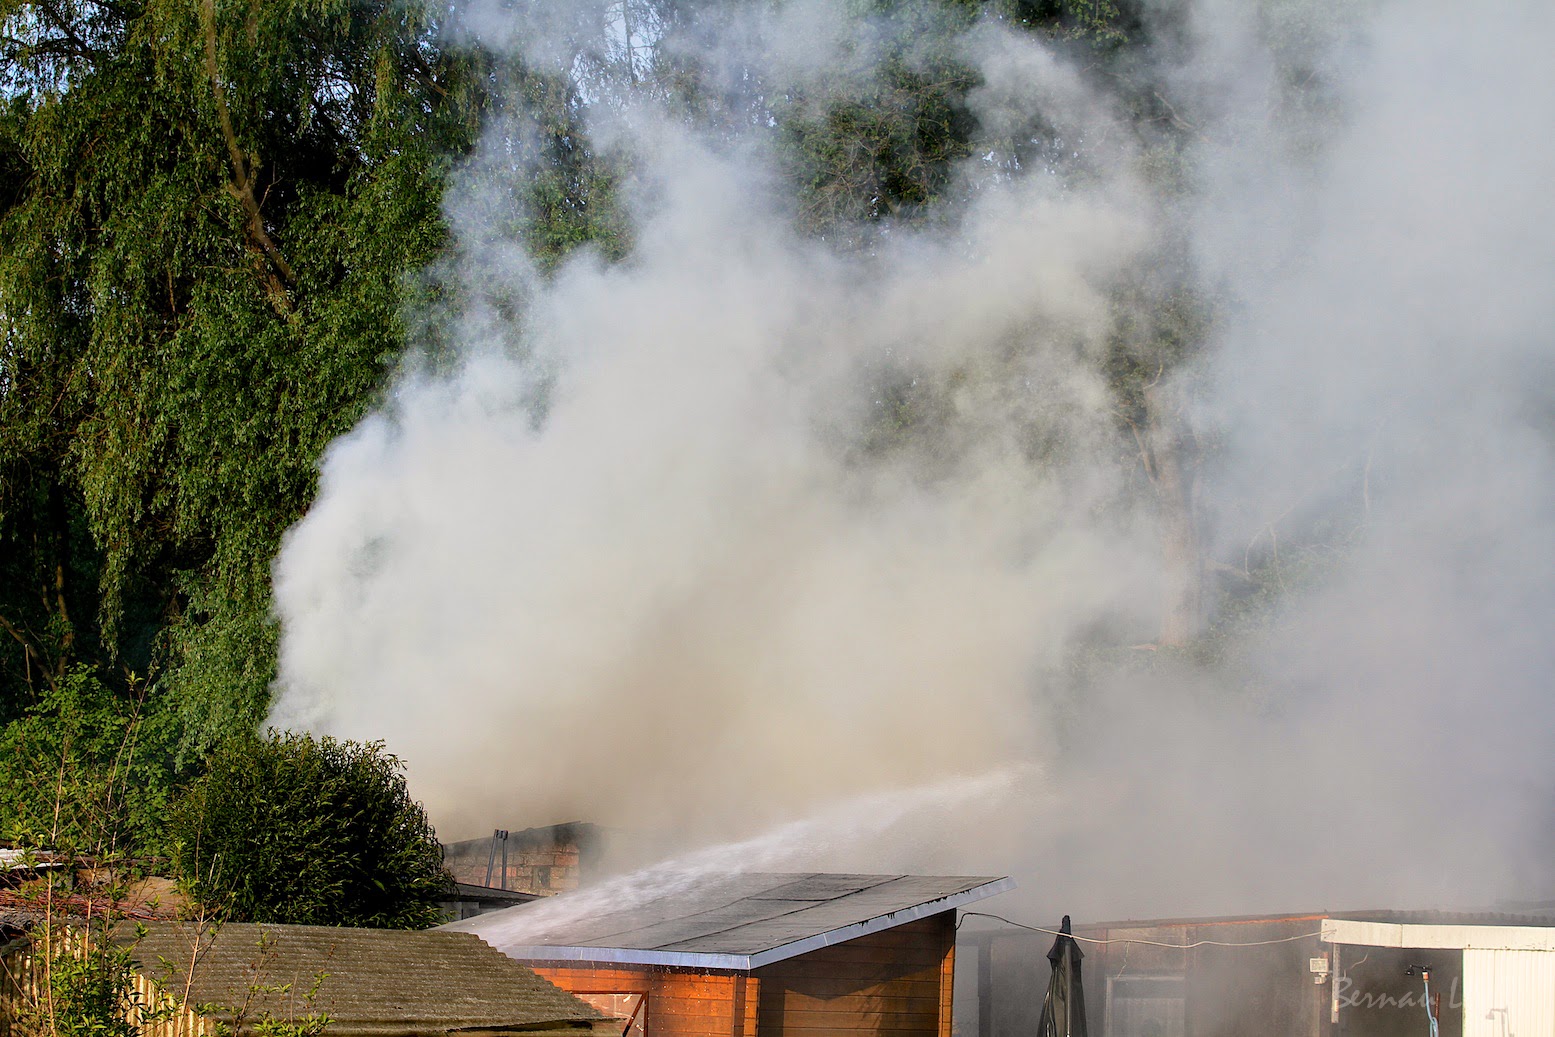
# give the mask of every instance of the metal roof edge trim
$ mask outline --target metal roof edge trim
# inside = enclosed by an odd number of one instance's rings
[[[509,956],[525,961],[578,961],[734,971],[749,971],[815,950],[894,928],[933,915],[939,914],[1014,888],[1014,879],[1005,876],[963,891],[749,955],[549,945],[517,946],[505,951]]]
[[[523,962],[583,962],[603,964],[626,964],[735,971],[748,971],[752,968],[750,956],[743,955],[662,951],[580,946],[528,945],[509,948],[502,952]]]

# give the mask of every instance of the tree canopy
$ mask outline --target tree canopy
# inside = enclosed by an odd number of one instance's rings
[[[473,132],[472,114],[458,103],[458,75],[434,48],[437,27],[424,7],[409,3],[8,3],[2,6],[8,102],[0,137],[0,535],[6,545],[0,613],[8,637],[0,661],[11,711],[35,700],[79,662],[95,666],[121,688],[126,667],[174,690],[194,747],[261,716],[274,636],[267,617],[268,558],[310,497],[318,453],[362,413],[401,349],[400,306],[406,276],[433,257],[442,240],[438,180]]]

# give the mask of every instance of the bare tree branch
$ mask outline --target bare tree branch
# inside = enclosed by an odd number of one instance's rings
[[[0,628],[12,637],[22,646],[27,661],[29,689],[32,685],[31,674],[34,663],[45,679],[49,681],[50,687],[56,687],[57,683],[42,655],[25,634],[9,621],[4,615],[0,613]]]
[[[246,215],[245,228],[251,241],[261,251],[271,267],[269,282],[271,303],[282,316],[288,316],[293,308],[285,288],[296,281],[294,272],[265,227],[259,200],[255,194],[250,164],[237,139],[219,70],[218,41],[214,0],[202,0],[201,11],[205,41],[205,55],[207,75],[211,85],[219,122],[234,174],[227,190],[242,204]]]
[[[49,0],[40,0],[36,4],[36,8],[43,16],[72,46],[72,54],[89,59],[98,57],[99,51],[85,42],[74,30],[67,19],[57,10],[57,5]]]

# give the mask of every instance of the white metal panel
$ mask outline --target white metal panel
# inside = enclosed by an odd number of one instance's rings
[[[1385,947],[1401,947],[1403,926],[1397,923],[1383,923],[1329,918],[1322,921],[1320,939],[1329,943]]]
[[[1555,952],[1534,950],[1497,950],[1465,949],[1463,956],[1463,1037],[1555,1037]]]
[[[1555,926],[1447,925],[1381,923],[1331,918],[1321,924],[1321,939],[1328,943],[1386,947],[1555,951]]]

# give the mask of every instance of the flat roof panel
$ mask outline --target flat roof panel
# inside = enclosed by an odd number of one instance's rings
[[[742,933],[780,917],[792,914],[809,906],[811,901],[745,900],[686,917],[668,919],[647,927],[620,934],[623,939],[612,945],[628,944],[633,946],[660,948],[711,939],[730,933]],[[580,943],[601,942],[589,940]]]
[[[467,924],[486,919],[522,924],[527,940],[536,944],[634,946],[639,942],[633,934],[646,932],[656,926],[709,911],[722,910],[774,885],[769,875],[721,875],[703,881],[671,884],[644,888],[631,883],[623,887],[612,884],[550,897],[531,905],[520,905],[527,913],[492,912],[450,925],[481,933]]]
[[[777,886],[765,892],[754,895],[756,899],[770,899],[825,901],[856,893],[900,876],[828,874],[816,874],[806,876]]]
[[[670,874],[657,888],[643,883],[613,895],[609,886],[557,896],[539,904],[519,906],[450,924],[447,928],[473,932],[511,956],[534,961],[553,956],[570,959],[748,969],[819,947],[890,928],[948,910],[1012,887],[1010,879],[975,876],[931,876],[750,873],[684,881]],[[521,912],[538,910],[533,926]]]

